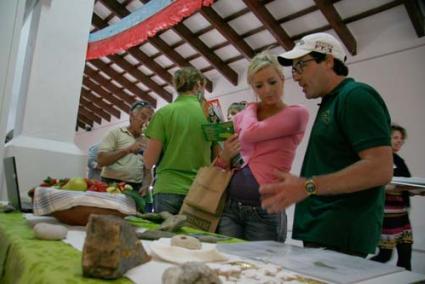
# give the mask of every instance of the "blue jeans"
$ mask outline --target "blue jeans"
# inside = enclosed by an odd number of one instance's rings
[[[166,211],[174,215],[179,213],[181,206],[182,206],[185,195],[159,193],[154,195],[154,212],[155,212],[159,213],[163,211]]]
[[[240,202],[235,201],[229,198],[224,209],[222,216],[219,223],[217,233],[250,241],[272,240],[282,242],[286,241],[287,223],[287,217],[285,212],[278,214],[268,214],[267,211],[258,206],[252,206],[244,205]]]

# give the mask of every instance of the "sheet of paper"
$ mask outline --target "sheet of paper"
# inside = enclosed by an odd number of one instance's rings
[[[425,178],[417,177],[393,177],[391,183],[391,184],[398,185],[402,185],[406,186],[413,187],[416,189],[425,189]]]
[[[371,261],[359,257],[355,257],[327,250],[319,249],[309,249],[293,246],[271,241],[263,241],[259,242],[251,242],[232,244],[218,244],[219,251],[269,263],[276,264],[293,271],[335,283],[340,283],[345,284],[357,282],[404,270],[402,268]]]

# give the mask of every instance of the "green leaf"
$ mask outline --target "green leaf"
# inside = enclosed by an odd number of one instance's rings
[[[143,213],[145,209],[145,201],[143,197],[137,192],[132,190],[124,190],[122,193],[133,199],[135,201],[136,207],[138,211]]]

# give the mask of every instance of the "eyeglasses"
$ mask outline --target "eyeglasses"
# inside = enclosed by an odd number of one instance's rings
[[[152,108],[153,110],[153,106],[148,102],[144,101],[136,101],[131,107],[130,111],[132,111],[140,107],[145,108]]]
[[[302,60],[298,61],[297,63],[292,66],[292,74],[296,74],[301,75],[303,72],[307,62],[315,60],[315,58],[310,58],[312,59]]]

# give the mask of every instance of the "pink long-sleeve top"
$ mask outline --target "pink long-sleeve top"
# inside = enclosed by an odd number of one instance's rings
[[[274,171],[277,170],[286,172],[290,171],[297,148],[304,135],[305,130],[309,115],[308,110],[303,105],[295,105],[287,106],[278,113],[261,121],[257,120],[257,104],[249,104],[246,109],[238,114],[234,118],[234,126],[239,138],[241,149],[241,155],[245,163],[243,167],[248,164],[258,183],[261,185],[275,181]]]

